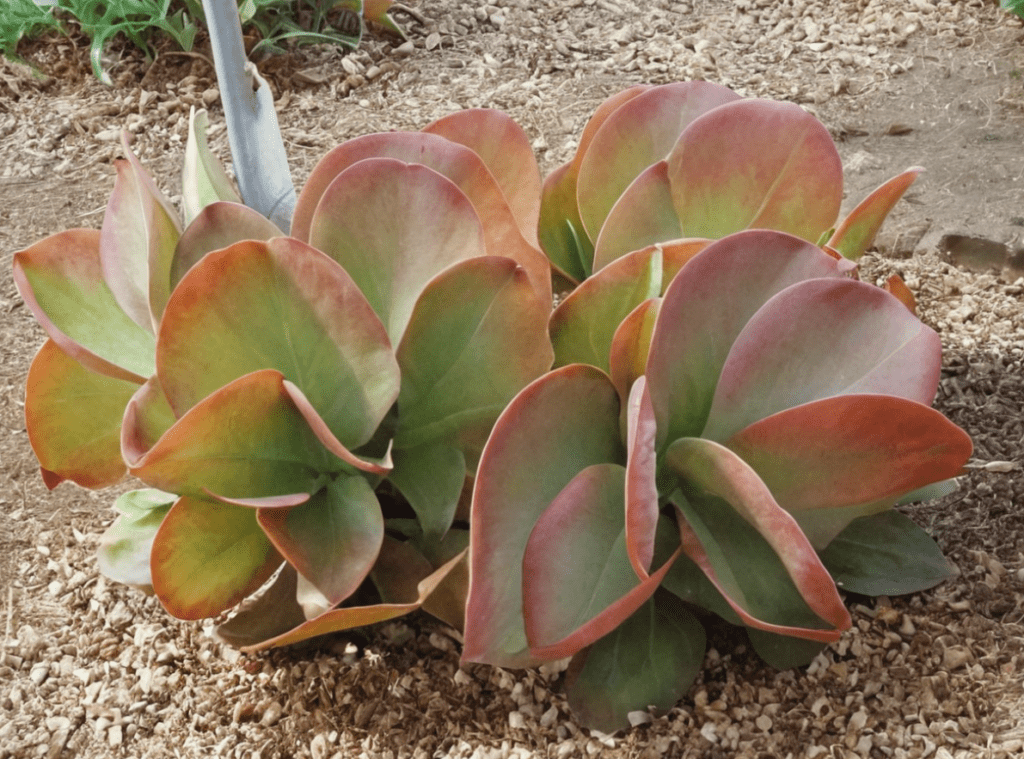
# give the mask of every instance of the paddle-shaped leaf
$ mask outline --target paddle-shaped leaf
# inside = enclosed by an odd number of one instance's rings
[[[667,594],[659,594],[644,604],[614,631],[574,657],[566,673],[566,695],[574,714],[581,723],[608,733],[629,727],[628,712],[653,707],[661,711],[672,708],[694,681],[703,662],[706,640],[703,627],[680,603]]]
[[[500,416],[484,450],[475,484],[471,522],[470,587],[466,619],[464,661],[486,661],[501,666],[526,666],[536,661],[529,652],[522,614],[523,556],[534,524],[564,487],[581,471],[594,464],[621,463],[625,459],[618,428],[619,404],[617,395],[607,376],[591,366],[574,365],[547,374],[522,390]]]
[[[120,514],[101,537],[97,554],[99,569],[108,578],[143,590],[149,593],[153,592],[150,564],[151,550],[156,533],[164,517],[177,499],[175,495],[152,489],[132,491],[122,494],[113,505]]]
[[[398,395],[399,371],[384,328],[360,290],[344,270],[324,254],[291,238],[276,238],[267,242],[245,241],[210,254],[180,282],[168,304],[157,348],[158,372],[170,405],[180,415],[226,384],[246,374],[263,369],[275,369],[300,388],[334,434],[345,446],[358,447],[369,439]]]
[[[748,228],[776,229],[814,242],[835,223],[842,198],[842,164],[830,135],[823,125],[797,105],[760,100],[743,100],[724,105],[697,118],[681,135],[668,158],[668,174],[675,205],[684,235],[717,238]]]
[[[954,574],[954,569],[931,537],[906,516],[894,510],[855,520],[821,552],[821,559],[840,587],[848,591],[871,596],[913,593],[933,587]]]
[[[214,616],[232,607],[261,586],[281,564],[282,559],[257,522],[255,509],[182,496],[169,510],[155,536],[151,556],[152,583],[156,594],[167,611],[177,618],[194,620]]]
[[[830,577],[792,516],[780,507],[755,472],[731,451],[711,441],[684,437],[671,445],[665,455],[666,465],[679,476],[682,493],[676,496],[683,550],[704,571],[746,624],[768,631],[822,641],[833,641],[852,623]]]
[[[51,474],[46,483],[52,488],[62,480],[71,480],[84,487],[101,488],[118,482],[127,471],[120,450],[120,430],[125,407],[139,386],[134,383],[90,371],[68,355],[51,339],[44,344],[32,362],[26,382],[25,417],[29,441],[42,468]]]
[[[154,372],[154,338],[150,331],[135,324],[121,309],[104,279],[100,262],[100,233],[93,230],[75,229],[49,236],[13,256],[13,276],[20,295],[51,338],[69,356],[96,372],[127,381],[141,383]]]

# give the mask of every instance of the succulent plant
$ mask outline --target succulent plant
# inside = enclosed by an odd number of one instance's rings
[[[749,230],[709,243],[682,265],[661,249],[631,253],[582,285],[629,266],[624,278],[643,298],[616,330],[602,368],[572,362],[541,377],[519,393],[498,420],[481,458],[472,502],[470,572],[464,659],[518,668],[572,656],[567,677],[568,700],[582,723],[608,732],[626,726],[627,711],[672,705],[692,682],[703,660],[705,641],[699,615],[712,613],[748,629],[753,647],[771,663],[786,667],[807,661],[851,624],[836,585],[855,592],[905,593],[933,586],[949,572],[932,538],[892,508],[900,499],[958,475],[972,450],[967,435],[929,406],[938,387],[940,339],[890,293],[850,278],[851,263],[783,231]]]
[[[127,145],[101,231],[72,230],[54,235],[15,255],[17,287],[50,336],[29,371],[26,406],[30,439],[51,488],[66,478],[88,487],[110,486],[128,471],[151,487],[119,498],[119,517],[101,541],[100,568],[115,579],[153,590],[170,613],[182,619],[209,618],[250,602],[220,630],[229,641],[254,648],[276,645],[405,613],[423,604],[454,625],[462,624],[465,524],[452,526],[494,419],[519,389],[551,367],[552,355],[545,324],[551,307],[549,266],[535,244],[540,180],[526,137],[506,116],[474,110],[434,124],[424,133],[374,135],[342,145],[318,164],[297,203],[291,237],[242,204],[204,143],[202,113],[193,118],[184,176],[185,229]],[[252,595],[276,574],[274,582],[259,598]]]

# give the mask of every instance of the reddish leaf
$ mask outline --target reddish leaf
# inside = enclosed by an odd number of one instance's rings
[[[124,411],[120,434],[121,456],[131,467],[144,456],[176,421],[176,417],[168,402],[157,377],[153,376],[135,392]]]
[[[650,345],[661,302],[661,298],[646,300],[638,306],[626,317],[615,331],[609,351],[610,375],[622,403],[625,408],[633,383],[644,373],[649,354]]]
[[[887,279],[883,288],[903,303],[912,314],[916,315],[916,300],[913,294],[899,275],[894,274]]]
[[[629,559],[638,578],[644,581],[648,578],[654,554],[656,531],[660,509],[656,475],[657,471],[656,424],[645,377],[640,377],[633,385],[629,395],[627,410],[627,456],[625,491],[626,496],[625,511],[626,515],[625,528],[626,547]]]
[[[919,167],[914,167],[887,181],[864,199],[844,220],[834,232],[828,242],[830,246],[835,248],[847,258],[853,260],[858,260],[872,244],[885,219],[902,196],[923,170]]]

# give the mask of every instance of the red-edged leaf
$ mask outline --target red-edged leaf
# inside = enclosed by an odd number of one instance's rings
[[[719,238],[745,228],[777,229],[816,242],[824,231],[833,227],[842,201],[842,164],[830,135],[822,124],[797,105],[763,100],[744,100],[726,104],[698,118],[684,131],[667,160],[674,201],[684,235]]]
[[[406,163],[429,167],[454,183],[469,200],[481,224],[487,254],[512,258],[526,269],[539,296],[550,295],[550,265],[546,257],[524,237],[502,189],[482,159],[470,149],[438,135],[419,132],[398,132],[369,135],[347,141],[328,153],[315,167],[299,197],[293,218],[291,234],[331,254],[312,237],[315,216],[355,213],[351,207],[334,208],[337,198],[324,204],[328,188],[337,177],[356,163],[369,158],[390,158]],[[394,226],[398,219],[408,217],[406,224],[414,238],[414,231],[421,227],[425,230],[434,229],[438,223],[435,217],[446,204],[431,207],[425,201],[414,206],[384,207],[377,212],[360,212],[357,220],[370,225],[367,230]],[[351,189],[357,196],[366,190],[357,186]],[[362,202],[356,198],[349,201],[357,206]],[[358,282],[360,277],[349,271]]]
[[[913,167],[886,182],[866,197],[843,221],[836,229],[827,244],[836,249],[845,257],[852,260],[858,260],[872,244],[885,219],[898,201],[923,170],[919,167]]]
[[[369,484],[360,476],[342,476],[333,481],[303,504],[289,508],[259,509],[258,522],[277,549],[292,566],[321,592],[331,606],[341,602],[355,591],[368,574],[376,559],[384,536],[384,523],[379,504]]]
[[[738,100],[740,96],[726,87],[702,80],[657,86],[632,98],[616,109],[598,129],[580,164],[577,195],[582,219],[591,239],[596,239],[612,207],[626,189],[644,170],[667,157],[684,129],[698,117],[723,104]]]
[[[243,649],[283,634],[303,624],[307,620],[297,600],[297,571],[286,562],[272,584],[261,593],[244,600],[233,617],[216,628],[216,636],[230,645]]]
[[[645,580],[649,575],[655,548],[655,536],[659,515],[659,495],[656,482],[657,458],[656,440],[657,434],[655,418],[645,377],[641,377],[632,385],[627,406],[627,423],[626,510],[625,533],[627,553],[634,570],[641,580]]]
[[[99,254],[100,234],[94,230],[74,229],[50,236],[15,254],[13,262],[13,277],[20,295],[48,334],[64,352],[93,371],[126,381],[141,383],[154,372],[154,339],[152,333],[136,325],[121,309],[103,278]]]
[[[543,185],[538,234],[543,248],[554,265],[572,280],[580,281],[590,274],[593,245],[584,228],[577,201],[577,184],[580,165],[595,136],[603,124],[617,109],[630,100],[651,89],[651,85],[636,85],[619,92],[602,102],[584,127],[577,150],[572,160],[557,169],[546,178]],[[577,240],[582,243],[583,249],[578,251]]]
[[[195,620],[214,616],[232,607],[256,590],[271,576],[283,560],[256,522],[256,510],[182,496],[166,515],[155,537],[151,555],[152,582],[155,592],[167,611],[179,619]]]
[[[648,358],[650,343],[661,302],[660,297],[643,302],[626,317],[615,332],[609,352],[610,375],[624,408],[629,397],[630,389],[636,380],[643,375]]]
[[[134,383],[91,372],[69,356],[52,339],[46,341],[32,362],[26,382],[25,418],[29,441],[42,467],[59,478],[54,485],[65,479],[71,480],[84,487],[100,488],[115,484],[127,471],[120,450],[120,430],[125,408],[139,386]]]
[[[886,281],[883,288],[903,303],[912,314],[916,315],[916,300],[912,292],[906,285],[899,275],[893,274]]]
[[[550,305],[537,299],[524,270],[510,259],[487,256],[459,263],[430,280],[416,303],[396,354],[403,382],[398,400],[399,420],[395,436],[395,447],[412,448],[438,440],[454,442],[465,454],[469,467],[474,468],[495,419],[519,390],[550,368],[553,354],[545,329]]]
[[[641,172],[622,194],[608,214],[594,245],[592,270],[596,272],[629,253],[661,242],[683,238],[683,231],[673,202],[668,175],[668,163],[662,160]]]
[[[164,394],[158,379],[155,375],[136,390],[123,413],[123,421],[121,425],[120,448],[122,457],[130,466],[141,459],[156,443],[165,432],[173,426],[177,419]]]
[[[244,240],[257,240],[264,241],[284,235],[282,231],[260,213],[239,203],[218,201],[205,206],[184,231],[176,246],[170,272],[172,291],[190,268],[209,252],[222,249]]]
[[[428,562],[421,560],[429,574],[425,576],[421,575],[422,566],[413,561],[418,552],[410,547],[403,549],[404,544],[385,536],[378,562],[370,576],[383,573],[404,578],[401,584],[401,594],[390,601],[372,606],[350,607],[330,610],[282,634],[242,648],[247,653],[291,644],[325,634],[381,622],[407,614],[419,608],[463,558],[462,553],[432,572]]]
[[[525,627],[531,654],[538,659],[549,660],[570,656],[615,629],[651,596],[675,559],[675,555],[654,575],[639,579],[631,568],[626,546],[623,494],[626,486],[626,471],[618,464],[597,464],[584,469],[561,491],[537,521],[527,543],[523,560],[523,606]]]
[[[815,277],[842,277],[851,264],[837,261],[809,243],[787,234],[765,230],[752,230],[738,233],[709,245],[682,268],[666,290],[654,331],[646,370],[651,396],[658,423],[659,446],[681,437],[697,436],[705,424],[722,368],[732,345],[751,318],[770,298],[794,283]],[[775,345],[775,338],[763,335],[759,350]],[[798,329],[808,328],[801,321]]]
[[[971,455],[972,445],[968,435],[934,409],[906,399],[881,395],[843,395],[806,404],[774,414],[745,428],[730,438],[727,445],[756,471],[780,505],[799,519],[801,511],[831,510],[875,502],[894,503],[898,497],[923,486],[956,476]],[[831,521],[828,513],[820,513],[810,540],[822,548],[854,518],[844,512],[837,512]]]
[[[536,661],[529,653],[522,615],[523,556],[535,522],[567,484],[583,469],[595,464],[624,462],[619,426],[619,404],[617,395],[606,375],[591,366],[575,365],[551,372],[532,383],[517,395],[498,419],[482,455],[475,483],[471,521],[470,591],[467,606],[464,659],[514,667],[527,666]]]
[[[683,551],[701,568],[747,625],[771,632],[822,641],[833,641],[852,623],[833,582],[794,518],[778,505],[754,470],[728,449],[709,440],[686,438],[675,441],[666,452],[665,462],[680,478],[686,496],[677,503]]]
[[[774,296],[749,322],[736,339],[725,362],[702,437],[724,441],[744,427],[786,409],[833,396],[869,393],[890,395],[930,405],[938,386],[941,346],[938,335],[910,313],[899,300],[873,285],[845,279],[818,279],[798,283]],[[667,313],[668,296],[661,313]]]
[[[481,158],[500,188],[524,238],[534,246],[538,246],[537,228],[540,209],[541,177],[529,138],[520,126],[506,114],[492,109],[466,109],[434,121],[421,131],[438,135],[469,148]]]
[[[318,488],[323,473],[341,470],[340,462],[330,456],[294,405],[279,371],[266,370],[246,375],[213,393],[182,416],[144,456],[130,464],[132,473],[152,486],[163,490],[204,498],[208,491],[230,498],[243,498],[313,492]]]
[[[105,212],[100,239],[100,248],[103,274],[117,302],[128,316],[142,328],[155,332],[170,292],[170,266],[181,230],[176,213],[128,146],[126,131],[122,140],[126,160],[115,160],[117,178]]]
[[[244,241],[210,254],[181,280],[168,304],[157,345],[158,374],[171,405],[179,416],[227,383],[256,370],[277,369],[303,392],[337,438],[348,447],[357,447],[368,441],[399,394],[399,369],[383,325],[351,277],[333,259],[293,238],[275,238],[267,242]]]

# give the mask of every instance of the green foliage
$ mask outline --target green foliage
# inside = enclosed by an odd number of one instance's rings
[[[1024,0],[1000,0],[1001,7],[1008,11],[1013,13],[1024,19]]]
[[[159,36],[171,39],[180,50],[191,51],[201,24],[206,23],[201,0],[54,0],[50,3],[37,5],[33,0],[12,0],[0,7],[0,41],[5,55],[15,57],[19,40],[35,38],[49,30],[66,30],[68,22],[75,23],[90,40],[90,57],[94,73],[104,83],[110,84],[109,74],[104,69],[102,58],[105,47],[117,34],[122,34],[149,57],[153,57],[153,46]],[[364,17],[381,24],[393,33],[402,34],[388,16],[389,0],[368,2],[364,10],[363,0],[237,0],[243,29],[260,37],[251,54],[281,53],[286,43],[304,44],[327,43],[356,48],[361,38]]]

